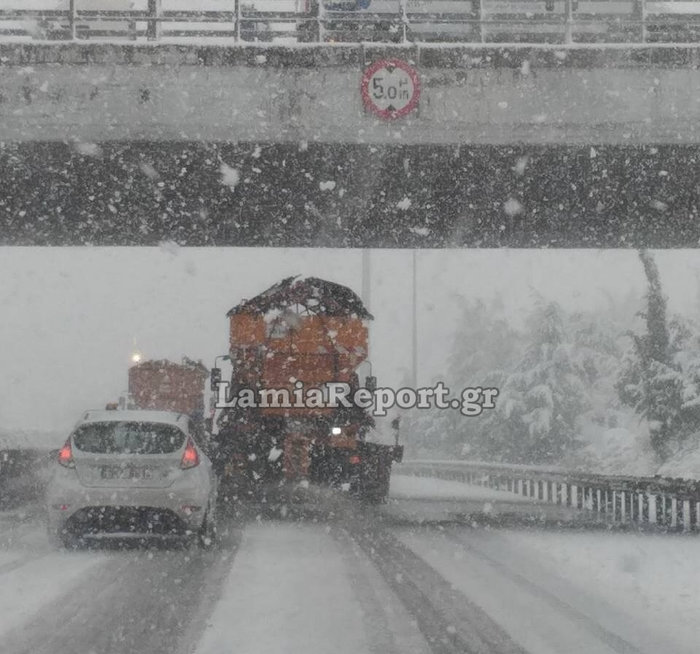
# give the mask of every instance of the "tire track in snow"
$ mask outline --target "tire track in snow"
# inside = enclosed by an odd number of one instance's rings
[[[346,573],[354,593],[363,609],[363,622],[368,635],[369,653],[374,654],[430,654],[430,649],[416,622],[396,597],[357,542],[352,539],[347,532],[336,527],[332,529],[332,534],[340,546],[347,571]]]
[[[22,556],[17,559],[5,563],[0,565],[0,575],[6,574],[46,557],[49,553],[45,551],[44,553],[27,555]]]
[[[240,538],[237,530],[232,529],[219,547],[202,552],[195,549],[157,551],[141,549],[125,552],[118,552],[81,584],[59,600],[42,609],[31,619],[31,626],[9,632],[3,640],[2,654],[74,654],[78,652],[95,652],[101,654],[116,654],[148,652],[152,654],[174,654],[192,651],[204,627],[205,617],[201,613],[210,609],[216,599],[216,592],[234,555]]]
[[[61,630],[79,623],[79,619],[86,605],[99,600],[101,594],[100,589],[105,589],[118,580],[126,563],[115,559],[106,561],[94,570],[90,570],[83,581],[78,584],[74,584],[56,600],[42,607],[32,616],[17,627],[13,628],[2,634],[2,654],[28,654],[41,651],[42,646],[47,644],[56,634],[60,634]],[[46,578],[46,584],[52,584],[52,578]],[[57,556],[57,565],[62,564]]]
[[[449,531],[444,534],[448,539],[474,556],[480,559],[497,571],[508,580],[522,588],[532,595],[542,600],[550,606],[557,612],[566,616],[574,622],[582,626],[607,646],[619,654],[643,654],[643,651],[617,634],[604,627],[596,620],[560,597],[500,560],[492,556],[479,547]]]
[[[525,650],[519,645],[482,609],[453,587],[447,580],[384,527],[379,512],[369,509],[358,513],[359,503],[345,501],[333,502],[333,511],[340,519],[339,526],[345,529],[348,537],[355,541],[373,563],[388,585],[416,621],[433,654],[525,654]]]

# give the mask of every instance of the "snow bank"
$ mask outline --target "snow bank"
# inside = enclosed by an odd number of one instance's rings
[[[695,537],[644,534],[545,532],[520,532],[504,535],[518,548],[525,547],[546,561],[554,573],[568,579],[586,591],[602,597],[616,607],[621,607],[638,618],[640,624],[653,625],[671,635],[689,651],[697,651],[698,635],[697,617],[700,613],[700,595],[697,591],[697,581],[700,577],[700,542]],[[668,651],[674,651],[670,642]]]
[[[599,426],[589,425],[582,429],[582,439],[586,443],[583,448],[570,457],[564,462],[566,466],[574,469],[601,474],[643,476],[656,476],[690,479],[700,479],[700,433],[695,434],[678,446],[676,451],[664,462],[660,462],[651,445],[646,422],[631,418],[626,426],[604,429]]]
[[[659,467],[656,474],[667,477],[691,479],[700,479],[700,433],[697,433],[690,437],[683,443],[675,454]]]
[[[0,430],[0,450],[12,449],[29,450],[43,450],[47,451],[59,448],[63,445],[68,434],[64,432],[21,430],[6,431]]]
[[[600,474],[619,475],[652,476],[656,473],[659,463],[651,446],[646,425],[640,425],[637,429],[622,427],[607,429],[591,426],[584,428],[582,435],[586,445],[565,462],[567,466],[579,470]]]
[[[509,503],[518,502],[533,504],[533,499],[511,493],[459,482],[432,478],[404,475],[394,473],[391,478],[390,497],[397,499],[419,499],[423,498],[436,499],[450,499],[473,500],[492,502],[500,501]]]
[[[697,615],[700,608],[700,596],[695,589],[700,573],[700,544],[696,538],[574,531],[448,529],[444,531],[405,529],[398,534],[401,540],[497,622],[529,654],[613,654],[621,652],[691,654],[697,653]]]

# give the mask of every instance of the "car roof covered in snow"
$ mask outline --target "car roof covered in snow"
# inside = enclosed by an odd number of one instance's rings
[[[240,313],[260,313],[264,314],[272,310],[281,310],[297,304],[306,307],[310,313],[332,316],[356,316],[362,319],[373,319],[372,315],[368,312],[359,296],[349,288],[340,284],[314,277],[305,277],[293,276],[284,279],[253,298],[242,302],[227,313],[228,317]]]
[[[124,410],[88,410],[83,415],[76,426],[87,423],[96,422],[134,422],[155,423],[172,424],[182,428],[188,424],[189,418],[186,414],[176,412],[152,410],[143,410],[128,409]]]

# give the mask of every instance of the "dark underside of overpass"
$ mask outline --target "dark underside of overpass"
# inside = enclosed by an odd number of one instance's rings
[[[166,239],[190,246],[427,247],[697,247],[700,240],[700,150],[698,146],[404,146],[258,143],[127,142],[86,146],[56,142],[0,143],[0,245],[154,245]]]

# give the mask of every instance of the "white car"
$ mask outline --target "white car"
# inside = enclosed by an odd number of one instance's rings
[[[160,411],[126,410],[87,411],[58,453],[47,489],[49,535],[55,542],[74,547],[89,539],[109,537],[130,538],[149,536],[165,538],[178,537],[207,546],[214,540],[217,481],[211,462],[196,442],[192,421],[184,414]]]

